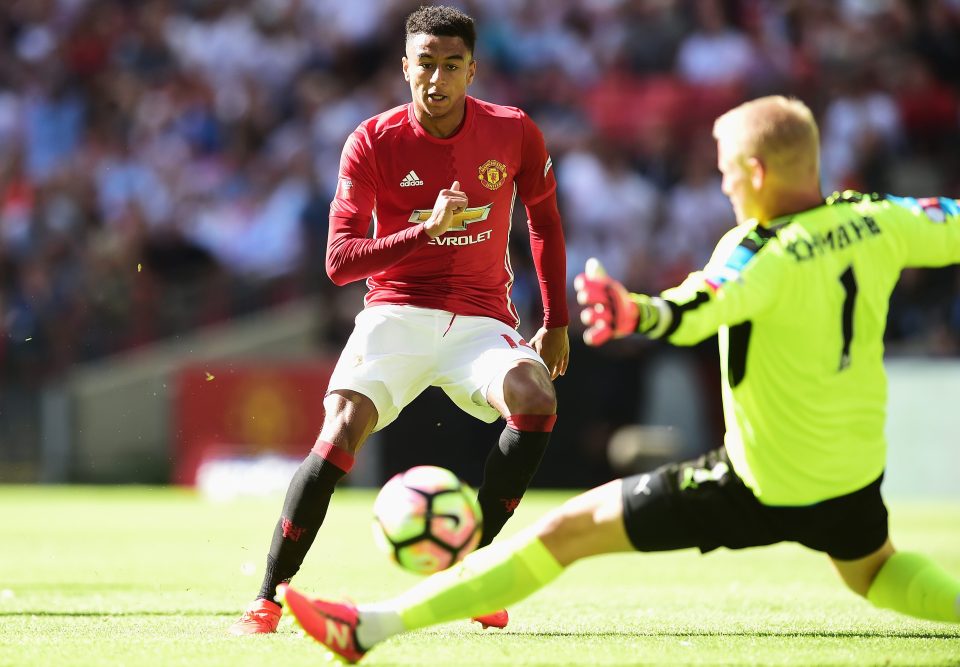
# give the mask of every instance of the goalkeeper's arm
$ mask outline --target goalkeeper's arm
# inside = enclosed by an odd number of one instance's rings
[[[628,292],[619,282],[609,277],[598,260],[593,257],[587,261],[585,272],[577,276],[574,282],[578,303],[584,306],[581,312],[581,321],[588,327],[584,333],[584,340],[589,345],[601,345],[612,338],[619,338],[635,333],[640,333],[652,338],[658,338],[668,329],[672,320],[672,312],[669,306],[662,298]]]

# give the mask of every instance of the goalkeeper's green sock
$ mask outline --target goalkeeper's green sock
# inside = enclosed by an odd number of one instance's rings
[[[876,576],[867,594],[867,598],[874,606],[891,609],[912,616],[929,620],[949,622],[960,622],[960,581],[945,571],[930,559],[920,554],[905,552],[897,552],[888,559]]]
[[[418,629],[432,625],[491,613],[523,599],[558,576],[564,569],[536,536],[518,543],[516,538],[496,543],[472,553],[452,568],[436,574],[391,600],[372,605],[358,606],[360,621],[357,630],[357,638],[361,646],[368,648],[398,632]]]

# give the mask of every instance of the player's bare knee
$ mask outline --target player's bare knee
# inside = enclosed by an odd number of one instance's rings
[[[841,578],[848,589],[862,597],[866,597],[873,579],[862,576],[849,574],[841,572]]]
[[[537,525],[537,535],[547,548],[561,564],[565,566],[579,559],[594,553],[591,542],[596,526],[592,512],[572,502],[568,502],[544,516]]]
[[[569,527],[564,524],[570,519],[563,511],[562,507],[553,510],[546,514],[538,521],[537,528],[537,534],[540,539],[546,541],[552,541],[556,539],[562,539],[565,533],[569,532]]]
[[[503,382],[503,391],[504,401],[512,414],[525,414],[548,415],[556,413],[557,405],[556,394],[553,386],[545,370],[532,364],[520,364],[507,373]]]
[[[861,596],[866,597],[878,574],[887,561],[895,552],[892,542],[888,539],[879,549],[865,557],[854,560],[843,560],[832,558],[832,563],[846,586],[851,590]]]
[[[330,442],[351,453],[356,453],[376,424],[378,416],[376,408],[368,397],[353,391],[340,391],[329,394],[324,400],[325,417],[318,440]]]
[[[544,415],[552,415],[556,413],[557,409],[557,403],[555,395],[552,391],[548,392],[536,388],[523,395],[516,403],[516,407],[513,407],[511,411],[515,414]]]
[[[562,565],[566,566],[580,557],[578,546],[578,541],[585,535],[584,527],[578,517],[563,511],[563,508],[558,508],[542,518],[536,528],[537,535],[544,545]]]

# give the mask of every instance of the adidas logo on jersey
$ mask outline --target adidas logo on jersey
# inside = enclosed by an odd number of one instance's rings
[[[415,171],[411,170],[402,180],[400,183],[400,187],[409,187],[422,186],[423,182],[418,176]]]

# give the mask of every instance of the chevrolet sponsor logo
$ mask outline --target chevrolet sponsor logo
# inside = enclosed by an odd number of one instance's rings
[[[470,207],[459,213],[454,214],[452,223],[448,231],[467,231],[467,225],[486,220],[492,207],[492,202],[486,205],[478,207]],[[420,209],[412,212],[408,220],[409,223],[414,224],[425,222],[430,219],[433,212],[432,209]]]

